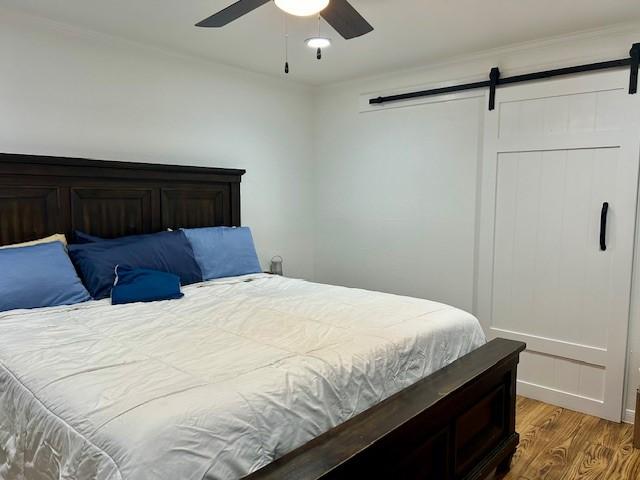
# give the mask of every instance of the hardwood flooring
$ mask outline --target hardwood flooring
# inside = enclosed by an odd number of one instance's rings
[[[632,445],[633,433],[633,425],[614,423],[529,399],[517,397],[517,430],[520,434],[520,445],[513,459],[511,471],[501,480],[640,480],[640,450],[635,450]]]

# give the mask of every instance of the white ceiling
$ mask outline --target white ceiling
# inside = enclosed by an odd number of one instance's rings
[[[350,0],[375,28],[374,32],[362,37],[346,41],[324,23],[323,28],[335,42],[319,63],[315,58],[315,53],[302,42],[317,29],[316,19],[289,17],[291,79],[318,85],[360,76],[425,65],[448,57],[530,40],[640,19],[640,0]],[[108,34],[273,75],[283,75],[283,14],[272,2],[221,29],[200,29],[192,25],[234,1],[226,0],[0,0],[0,5]]]

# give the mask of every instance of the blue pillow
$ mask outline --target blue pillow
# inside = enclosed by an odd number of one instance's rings
[[[33,246],[1,249],[0,253],[0,311],[5,311],[17,309],[27,309],[65,305],[70,305],[90,300],[90,296],[78,277],[63,245],[59,242],[53,242]]]
[[[74,230],[73,235],[73,244],[78,244],[93,243],[103,241],[107,239],[100,237],[88,234],[82,231],[78,230]],[[124,237],[117,237],[121,239],[124,238],[129,238],[129,235]],[[168,229],[165,231],[173,231],[172,229]]]
[[[100,237],[94,236],[78,230],[73,231],[73,244],[81,244],[92,243],[97,242],[105,240]]]
[[[186,285],[202,281],[202,273],[196,261],[190,244],[183,232],[176,231],[118,238],[92,243],[69,246],[69,255],[91,295],[94,299],[101,299],[109,297],[114,282],[116,265],[128,265],[135,268],[143,268],[175,274],[180,277],[182,285]]]
[[[183,230],[192,245],[195,257],[202,271],[205,280],[249,274],[262,272],[254,245],[250,229],[246,227],[233,228],[229,227],[212,227],[210,228],[187,229]]]
[[[163,300],[179,299],[184,296],[180,288],[180,277],[176,275],[159,271],[146,269],[138,269],[127,266],[122,266],[118,265],[115,270],[116,278],[111,293],[112,304],[114,305],[141,302],[151,302]]]

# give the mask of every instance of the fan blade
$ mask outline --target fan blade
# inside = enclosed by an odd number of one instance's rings
[[[329,5],[321,12],[321,16],[342,36],[346,39],[354,38],[370,32],[374,29],[355,9],[347,0],[330,0]]]
[[[201,27],[222,27],[248,13],[267,3],[272,0],[240,0],[195,25]]]

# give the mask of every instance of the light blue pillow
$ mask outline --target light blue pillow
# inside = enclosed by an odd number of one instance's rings
[[[1,249],[0,253],[0,311],[5,311],[17,309],[27,309],[65,305],[71,305],[92,299],[81,282],[68,256],[64,246],[59,242],[52,242],[33,246]]]
[[[250,229],[246,227],[213,227],[209,228],[187,229],[183,230],[191,244],[196,259],[202,271],[204,280],[260,273],[261,269],[254,245]]]

